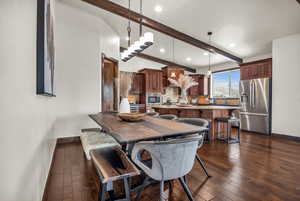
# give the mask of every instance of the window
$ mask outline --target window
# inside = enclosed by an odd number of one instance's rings
[[[234,70],[236,71],[228,71],[217,73],[213,73],[212,76],[212,97],[215,98],[239,98],[239,89],[240,75],[240,71],[238,70]]]

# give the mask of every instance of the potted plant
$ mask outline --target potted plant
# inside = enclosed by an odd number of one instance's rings
[[[169,78],[167,79],[171,82],[170,83],[180,88],[181,90],[181,95],[179,99],[179,104],[188,104],[187,90],[191,87],[198,85],[198,83],[191,77],[187,75],[180,74],[178,80],[172,79],[173,78]]]
[[[131,72],[120,72],[120,94],[121,100],[119,109],[119,113],[130,113],[130,105],[128,99],[129,92],[131,88],[132,83],[132,79],[133,75]]]

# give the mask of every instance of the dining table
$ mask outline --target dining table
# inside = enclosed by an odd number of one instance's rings
[[[118,112],[101,112],[96,114],[90,114],[89,117],[95,121],[101,128],[105,133],[111,136],[123,147],[125,152],[130,156],[133,147],[135,143],[142,141],[165,140],[181,136],[185,136],[193,134],[201,134],[207,132],[209,128],[196,126],[179,122],[172,120],[168,120],[150,116],[147,115],[143,117],[141,121],[133,122],[129,122],[121,120],[118,116]],[[157,183],[157,181],[153,180],[143,185],[144,181],[130,190],[132,192],[139,192],[140,190],[153,183]],[[168,193],[164,192],[167,198]]]
[[[97,124],[101,126],[104,131],[109,135],[111,135],[119,144],[123,145],[134,144],[140,141],[162,140],[181,136],[195,134],[203,133],[208,131],[208,128],[191,125],[175,121],[162,119],[156,117],[152,117],[147,115],[143,117],[142,121],[133,122],[129,122],[121,120],[116,112],[101,112],[96,114],[90,114],[89,117],[94,120]]]

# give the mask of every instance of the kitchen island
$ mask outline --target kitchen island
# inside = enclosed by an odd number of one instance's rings
[[[186,107],[182,107],[175,105],[159,105],[157,106],[152,106],[153,109],[161,115],[164,114],[173,114],[181,118],[205,118],[210,120],[211,122],[211,139],[214,140],[218,137],[216,133],[217,129],[217,125],[215,121],[215,118],[222,117],[227,117],[231,116],[232,111],[235,110],[239,110],[240,108],[239,106],[207,105],[195,105]],[[225,131],[226,128],[225,125],[221,125],[221,131]]]

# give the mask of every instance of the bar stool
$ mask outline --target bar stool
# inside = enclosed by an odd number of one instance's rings
[[[217,140],[223,141],[229,143],[227,144],[236,143],[240,143],[240,119],[236,118],[228,117],[221,117],[219,118],[215,118],[215,120],[217,123]],[[224,137],[220,137],[221,131],[221,125],[222,123],[226,123],[227,125],[227,138]],[[237,137],[233,138],[231,136],[231,132],[233,123],[235,125],[237,125],[238,129],[238,133]]]

